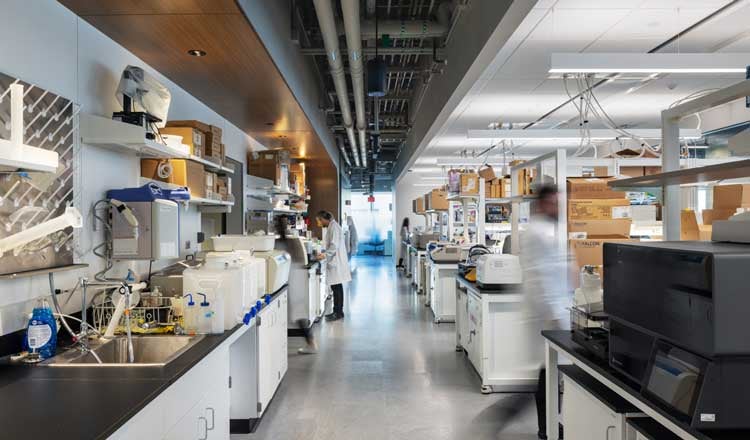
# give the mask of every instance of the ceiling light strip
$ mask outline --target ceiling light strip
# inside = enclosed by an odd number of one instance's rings
[[[750,63],[750,54],[745,53],[599,53],[552,53],[549,72],[554,73],[698,73],[745,73],[747,67]]]

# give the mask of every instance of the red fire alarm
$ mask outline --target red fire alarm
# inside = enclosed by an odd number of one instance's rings
[[[370,203],[374,203],[375,201],[375,197],[373,195],[369,195],[368,198],[368,202]]]

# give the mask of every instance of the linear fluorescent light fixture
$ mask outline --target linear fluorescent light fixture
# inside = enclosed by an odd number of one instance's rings
[[[667,53],[663,54],[621,53],[552,53],[549,73],[744,73],[750,62],[750,53]]]
[[[468,139],[481,139],[533,141],[576,140],[581,140],[581,131],[577,129],[539,129],[515,130],[468,130]],[[617,131],[609,129],[590,129],[588,138],[595,140],[611,140],[619,138],[628,138]],[[663,136],[661,129],[627,129],[626,131],[636,137],[648,139],[659,139]],[[700,130],[692,129],[680,129],[680,138],[693,139],[701,138],[701,134]]]

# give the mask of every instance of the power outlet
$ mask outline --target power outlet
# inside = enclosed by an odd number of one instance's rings
[[[185,245],[185,249],[187,250],[191,250],[191,246],[192,244],[190,240],[186,240]]]

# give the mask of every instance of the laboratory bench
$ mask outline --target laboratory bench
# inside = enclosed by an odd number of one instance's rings
[[[63,366],[31,365],[6,361],[0,365],[0,438],[125,439],[148,438],[191,438],[203,428],[208,439],[228,439],[230,428],[230,354],[239,339],[248,337],[254,323],[259,332],[266,332],[273,319],[265,319],[263,323],[257,320],[248,325],[240,324],[222,334],[206,335],[193,346],[164,366]],[[286,286],[274,294],[259,316],[269,316],[286,298]],[[283,359],[279,348],[276,364],[283,368],[287,354],[285,345],[283,349]],[[260,385],[276,390],[278,383]],[[285,325],[277,333],[283,332],[285,342]],[[258,405],[253,398],[252,407]]]
[[[566,377],[571,370],[571,365],[559,365],[561,358],[574,366],[574,371],[579,371],[572,380],[578,384],[584,377],[589,383],[593,379],[597,383],[595,392],[588,386],[586,394],[593,395],[600,402],[610,401],[617,396],[623,405],[627,401],[641,416],[635,416],[632,408],[627,411],[628,417],[626,423],[637,432],[638,439],[650,439],[667,440],[672,438],[687,440],[750,440],[750,431],[700,431],[691,427],[689,418],[677,416],[653,400],[646,397],[640,393],[640,385],[618,373],[605,362],[594,356],[572,340],[571,332],[563,330],[548,330],[541,333],[545,340],[547,426],[556,426],[560,421],[560,404],[558,398],[550,398],[559,394],[558,372]],[[575,405],[570,406],[585,414],[578,414],[577,417],[593,420],[590,411]],[[549,440],[558,440],[558,433],[556,429],[548,433]],[[572,413],[572,409],[567,407],[563,402],[563,412]],[[568,393],[568,385],[566,381],[564,392]],[[564,414],[563,419],[570,415]]]
[[[532,350],[528,348],[540,345],[538,341],[541,325],[521,318],[522,294],[517,289],[497,290],[482,289],[474,282],[469,281],[457,273],[452,280],[455,292],[456,350],[465,352],[471,364],[482,380],[481,389],[482,393],[501,392],[526,392],[535,390],[538,382],[538,368],[543,362],[542,350]]]

